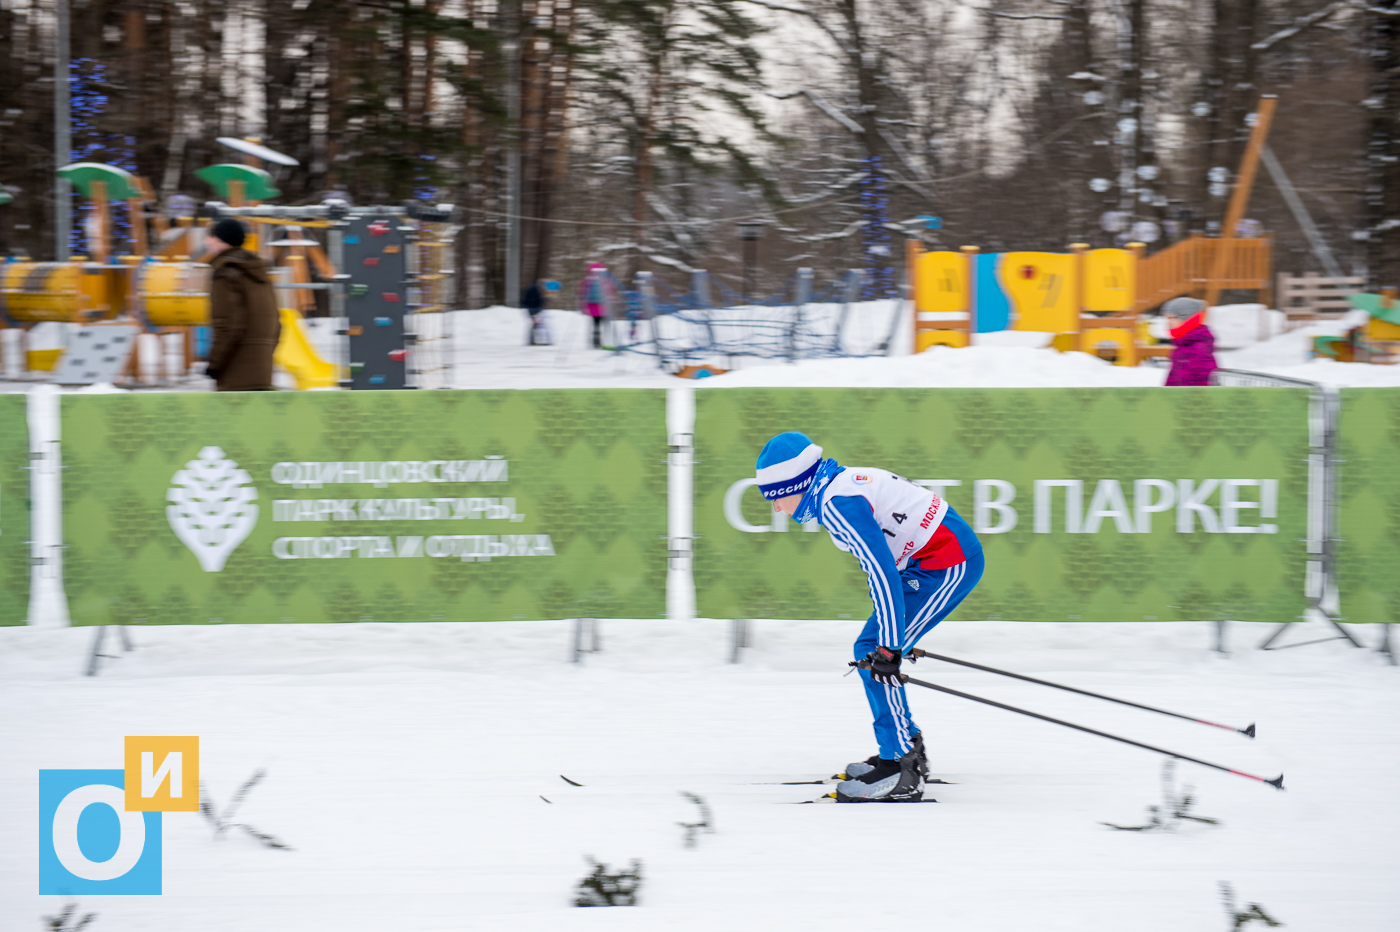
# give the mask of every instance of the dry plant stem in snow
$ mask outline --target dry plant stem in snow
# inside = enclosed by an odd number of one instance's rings
[[[685,831],[684,841],[685,847],[695,847],[700,832],[711,833],[715,831],[712,822],[712,815],[708,805],[699,795],[683,790],[681,794],[699,806],[700,814],[700,821],[693,823],[682,822],[678,823]]]
[[[1148,824],[1136,826],[1125,826],[1104,822],[1100,823],[1116,830],[1125,831],[1175,831],[1180,821],[1192,821],[1215,825],[1221,824],[1217,819],[1193,815],[1189,811],[1194,802],[1190,786],[1178,797],[1174,788],[1174,760],[1169,759],[1164,764],[1163,775],[1164,802],[1162,806],[1149,806],[1148,811],[1151,815]]]
[[[78,920],[76,915],[78,908],[76,901],[66,903],[58,916],[47,916],[42,918],[43,928],[49,932],[78,932],[86,927],[97,917],[97,913],[89,913]]]
[[[1223,900],[1230,923],[1231,932],[1242,929],[1254,922],[1260,922],[1270,928],[1280,927],[1284,925],[1267,914],[1259,904],[1251,903],[1243,910],[1237,909],[1233,888],[1229,883],[1221,881],[1220,886]]]
[[[222,814],[217,812],[211,800],[206,786],[201,782],[201,794],[200,811],[215,830],[215,838],[222,838],[229,828],[240,828],[256,840],[268,847],[287,850],[291,850],[290,846],[269,834],[261,832],[246,823],[236,823],[232,821],[233,816],[252,788],[263,779],[266,774],[265,769],[259,769],[240,787]]]

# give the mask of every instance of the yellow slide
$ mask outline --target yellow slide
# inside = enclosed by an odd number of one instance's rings
[[[302,316],[297,310],[283,307],[280,311],[281,325],[281,335],[274,354],[274,363],[293,375],[299,390],[336,387],[338,380],[337,367],[320,356],[308,338],[302,326]]]

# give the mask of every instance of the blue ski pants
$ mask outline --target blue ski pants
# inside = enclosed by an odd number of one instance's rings
[[[926,570],[910,567],[901,573],[906,622],[904,643],[898,646],[906,653],[918,643],[919,639],[950,614],[960,604],[979,582],[984,569],[984,556],[979,552],[963,562],[944,569]],[[908,711],[904,685],[890,686],[873,681],[868,670],[859,670],[874,719],[873,724],[881,758],[892,759],[900,757],[910,750],[913,736],[919,732]],[[877,648],[878,625],[873,613],[854,645],[855,659],[862,659]]]

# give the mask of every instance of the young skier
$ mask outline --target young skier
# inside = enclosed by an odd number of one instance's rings
[[[828,531],[837,548],[855,555],[867,577],[874,611],[855,643],[855,660],[868,660],[870,668],[860,670],[880,751],[865,761],[849,764],[835,793],[838,802],[913,801],[921,799],[928,768],[922,735],[910,716],[900,675],[901,658],[927,633],[959,605],[980,580],[984,565],[982,547],[971,528],[941,497],[907,479],[881,468],[842,467],[833,459],[822,459],[822,449],[801,432],[788,431],[769,440],[756,462],[759,489],[776,510],[802,523],[815,519]]]
[[[1179,297],[1165,303],[1162,310],[1170,327],[1170,336],[1175,346],[1171,358],[1171,367],[1165,385],[1170,386],[1207,386],[1217,365],[1214,355],[1214,335],[1205,322],[1206,302],[1188,297]]]

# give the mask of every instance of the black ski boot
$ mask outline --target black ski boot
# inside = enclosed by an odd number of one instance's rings
[[[836,787],[835,796],[837,802],[916,802],[922,800],[925,780],[917,748],[912,749],[898,760],[877,759],[871,770],[858,778],[842,782]]]
[[[878,753],[862,761],[848,764],[844,772],[833,775],[831,779],[839,781],[852,780],[871,772],[881,760]],[[913,737],[913,748],[917,755],[922,775],[927,778],[929,771],[927,757],[921,731]]]

